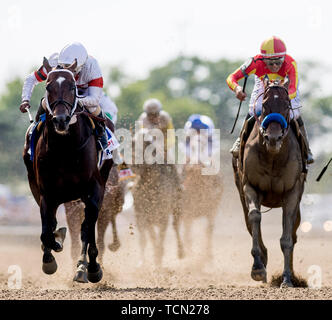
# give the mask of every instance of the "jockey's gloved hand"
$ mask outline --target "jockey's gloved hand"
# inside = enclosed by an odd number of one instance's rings
[[[241,86],[237,86],[235,90],[235,92],[236,98],[240,100],[240,101],[244,101],[247,96],[248,95],[244,92],[243,91],[242,87]]]
[[[28,109],[31,107],[28,100],[26,100],[22,101],[22,102],[19,108],[21,109],[19,110],[23,113],[26,113],[27,112],[27,108]]]

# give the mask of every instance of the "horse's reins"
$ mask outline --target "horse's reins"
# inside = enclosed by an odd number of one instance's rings
[[[53,114],[52,109],[58,105],[59,104],[63,104],[68,110],[70,114],[70,119],[74,114],[77,115],[83,114],[88,117],[96,120],[105,122],[107,120],[100,117],[95,116],[85,111],[81,111],[75,113],[77,107],[78,99],[76,99],[80,97],[77,90],[76,81],[74,77],[74,75],[70,70],[64,69],[57,69],[53,70],[48,73],[48,78],[51,73],[59,72],[63,72],[64,71],[70,73],[73,79],[75,88],[74,102],[72,103],[62,99],[58,99],[54,101],[50,104],[48,100],[48,92],[46,93],[45,100],[46,106],[48,110],[50,115],[53,116]],[[90,139],[93,135],[91,134],[82,145],[77,148],[76,147],[76,151],[79,151],[83,149],[88,143]],[[43,132],[43,140],[44,138],[44,130]]]
[[[253,109],[254,116],[257,123],[261,126],[261,121],[257,115],[256,112],[256,106],[257,102],[260,97],[265,95],[272,87],[276,87],[281,88],[285,90],[287,94],[289,104],[288,107],[288,111],[286,119],[287,124],[287,128],[285,134],[286,134],[289,128],[290,118],[290,111],[292,111],[291,104],[290,100],[288,96],[288,91],[285,87],[278,85],[273,84],[272,86],[268,86],[264,92],[263,92],[257,96],[254,102]]]

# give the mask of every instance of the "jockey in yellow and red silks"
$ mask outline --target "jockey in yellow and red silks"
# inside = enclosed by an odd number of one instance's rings
[[[286,44],[279,38],[274,36],[263,41],[260,49],[261,53],[250,59],[239,68],[229,75],[226,81],[230,89],[234,91],[237,98],[241,101],[245,100],[246,94],[238,83],[243,78],[253,74],[255,75],[255,83],[249,104],[249,112],[246,120],[247,120],[254,115],[254,105],[256,101],[255,108],[256,112],[260,112],[262,108],[263,95],[260,94],[264,92],[263,78],[267,75],[270,81],[278,79],[283,80],[287,75],[289,79],[289,86],[288,90],[291,101],[292,111],[290,116],[298,121],[302,133],[308,141],[305,127],[302,119],[300,115],[300,110],[301,104],[298,87],[299,83],[297,67],[297,63],[291,56],[286,53]],[[239,137],[231,150],[234,156],[238,157],[239,147]],[[313,160],[311,152],[309,149],[308,162],[312,164]]]

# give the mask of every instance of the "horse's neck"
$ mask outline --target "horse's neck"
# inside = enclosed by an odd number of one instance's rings
[[[49,149],[68,149],[72,151],[79,148],[88,138],[91,134],[88,126],[84,126],[84,119],[78,116],[76,123],[70,125],[68,134],[63,135],[56,133],[52,122],[48,120],[45,130],[44,137],[46,137],[47,142],[49,146]]]

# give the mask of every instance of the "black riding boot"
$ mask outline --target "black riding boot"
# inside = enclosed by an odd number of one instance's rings
[[[303,121],[301,115],[297,120],[297,121],[299,125],[300,130],[307,143],[308,149],[308,153],[307,164],[311,164],[314,163],[314,159],[311,151],[309,146],[309,142],[307,132]]]
[[[242,127],[240,131],[240,135],[247,121],[248,122],[247,133],[246,139],[248,138],[254,126],[255,121],[255,117],[250,115],[251,114],[247,114],[246,118],[242,125]],[[238,137],[234,143],[231,149],[230,148],[230,153],[234,154],[233,155],[233,157],[237,158],[239,157],[240,145],[240,137]]]
[[[107,135],[105,127],[106,127],[106,125],[104,121],[96,121],[96,125],[97,139],[99,150],[103,149],[104,151],[108,146]],[[98,116],[99,117],[105,119],[106,119],[106,116],[102,110]]]
[[[42,102],[44,98],[42,98],[40,102],[40,103],[37,113],[35,117],[35,122],[39,122],[40,120],[40,116],[45,113],[46,113],[46,112],[42,105]]]

